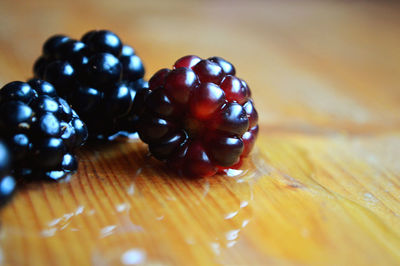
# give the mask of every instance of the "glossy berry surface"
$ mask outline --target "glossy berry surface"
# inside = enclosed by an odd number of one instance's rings
[[[143,96],[144,106],[139,112],[140,118],[138,125],[138,132],[141,139],[148,144],[151,154],[156,158],[165,162],[173,169],[186,176],[200,177],[211,176],[227,168],[234,168],[240,165],[243,158],[248,156],[254,145],[258,132],[258,115],[254,105],[248,85],[242,80],[235,76],[236,71],[233,65],[220,57],[213,57],[205,60],[193,55],[183,57],[176,61],[172,70],[168,69],[160,69],[149,81],[149,92]]]
[[[76,149],[86,141],[88,134],[86,126],[65,100],[57,96],[53,85],[43,80],[33,79],[26,83],[17,81],[6,84],[0,91],[0,135],[7,145],[11,155],[9,160],[13,175],[18,178],[43,178],[58,179],[77,169],[77,161],[74,155]],[[2,185],[0,181],[0,190]]]
[[[138,118],[136,105],[141,102],[136,97],[139,91],[147,89],[147,83],[143,79],[145,72],[144,65],[132,47],[123,44],[119,37],[113,32],[106,30],[92,30],[82,36],[81,40],[75,40],[63,35],[56,35],[49,38],[43,45],[42,56],[37,59],[33,68],[35,77],[45,80],[53,84],[58,94],[68,101],[88,126],[91,138],[105,139],[119,132],[130,133],[136,132],[136,125]]]
[[[11,168],[12,158],[11,153],[4,140],[0,138],[0,207],[4,206],[11,198],[14,193],[16,186],[16,182],[11,173],[12,172]]]

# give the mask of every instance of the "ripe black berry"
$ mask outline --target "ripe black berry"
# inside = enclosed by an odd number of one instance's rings
[[[147,83],[143,79],[145,71],[142,61],[135,53],[133,48],[123,44],[119,37],[111,31],[103,30],[93,30],[83,35],[80,41],[61,35],[52,36],[44,43],[42,56],[38,58],[33,67],[35,77],[43,79],[53,84],[59,95],[68,101],[88,126],[91,138],[107,138],[117,133],[127,132],[131,133],[136,132],[136,126],[139,107],[134,108],[142,101],[136,99],[139,91],[147,89]]]
[[[0,132],[2,138],[9,147],[11,155],[10,163],[12,171],[11,173],[17,177],[48,177],[54,179],[60,178],[77,169],[77,164],[75,156],[73,155],[74,151],[86,141],[88,134],[86,127],[76,114],[70,107],[66,101],[61,98],[57,97],[53,85],[45,81],[37,79],[33,79],[26,83],[17,81],[6,84],[0,91]]]
[[[44,43],[42,51],[44,58],[51,58],[53,54],[55,54],[57,50],[61,45],[62,44],[70,40],[69,39],[67,36],[61,35],[55,35],[50,38]]]
[[[149,81],[150,92],[144,96],[144,107],[140,114],[140,121],[137,126],[140,138],[149,145],[149,149],[153,156],[160,160],[166,161],[170,167],[185,175],[192,176],[210,176],[226,168],[238,168],[241,164],[242,158],[247,157],[253,146],[258,133],[258,115],[253,103],[248,85],[242,80],[235,76],[236,71],[233,65],[220,57],[214,57],[204,60],[196,56],[184,56],[176,62],[172,70],[164,69],[157,72]]]
[[[122,48],[122,43],[120,39],[117,35],[112,32],[105,30],[101,30],[97,31],[92,31],[87,33],[82,37],[82,41],[87,44],[89,50],[95,53],[108,53],[113,55],[117,57],[120,55]]]

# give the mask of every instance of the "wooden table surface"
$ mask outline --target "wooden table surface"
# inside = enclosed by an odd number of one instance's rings
[[[400,5],[395,2],[333,1],[162,1],[91,0],[85,1],[24,1],[0,0],[0,83],[30,78],[33,61],[38,56],[44,39],[55,33],[64,33],[77,38],[90,29],[103,28],[114,30],[125,42],[134,46],[147,66],[147,79],[158,69],[171,66],[177,58],[191,53],[204,57],[219,55],[235,63],[239,76],[250,84],[259,113],[261,130],[254,152],[241,173],[196,180],[186,180],[173,175],[149,156],[145,146],[137,141],[121,141],[99,148],[86,148],[80,152],[80,170],[66,182],[33,184],[19,191],[13,201],[0,212],[0,262],[4,265],[328,265],[400,265]]]

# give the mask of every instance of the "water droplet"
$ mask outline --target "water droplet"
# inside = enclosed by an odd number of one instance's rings
[[[128,186],[127,193],[130,195],[134,195],[135,191],[135,186],[133,182],[129,187]],[[139,169],[141,169],[140,167]]]
[[[227,176],[232,177],[239,177],[247,173],[247,170],[237,169],[225,169],[224,171]]]
[[[235,229],[237,230],[232,230],[227,232],[226,235],[226,239],[230,241],[234,240],[239,237],[238,236],[238,235],[240,231],[240,229]]]
[[[240,204],[240,208],[244,208],[244,207],[248,206],[249,202],[248,204],[248,201],[242,201]]]
[[[41,236],[47,238],[47,237],[51,237],[54,236],[57,230],[56,228],[51,228],[47,229],[41,231]]]
[[[84,209],[84,206],[80,206],[76,209],[75,214],[75,215],[79,215],[79,214],[83,213]]]
[[[57,218],[53,220],[48,223],[48,226],[51,227],[52,227],[58,224],[61,220],[61,218]]]
[[[111,226],[107,226],[101,229],[100,234],[102,238],[106,237],[112,234],[114,230],[115,230],[117,226],[115,225],[109,225]]]
[[[364,193],[364,200],[370,203],[377,203],[379,201],[375,196],[370,193]]]
[[[225,219],[231,219],[237,215],[239,211],[235,211],[235,212],[230,213],[225,216]]]
[[[122,212],[129,209],[130,208],[130,204],[128,203],[122,203],[124,204],[120,204],[116,206],[117,213],[118,212]]]
[[[216,255],[219,255],[220,253],[220,244],[215,242],[211,242],[210,244],[211,248]]]
[[[145,262],[147,256],[145,251],[141,249],[130,249],[123,253],[121,257],[121,262],[125,265],[136,265],[141,264]]]

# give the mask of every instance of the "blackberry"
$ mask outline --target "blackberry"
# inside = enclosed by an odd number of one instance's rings
[[[55,89],[51,84],[43,80],[33,79],[27,83],[19,81],[15,81],[7,84],[0,90],[0,129],[1,135],[7,144],[12,154],[11,164],[15,177],[30,178],[43,177],[55,180],[61,178],[77,169],[77,161],[74,155],[74,151],[86,141],[88,134],[86,126],[80,119],[74,110],[68,104],[65,100],[57,96]]]
[[[14,178],[11,174],[11,162],[12,160],[10,152],[4,140],[0,139],[0,207],[4,206],[10,199],[14,193],[16,186],[16,182]]]
[[[105,139],[118,133],[124,134],[136,132],[136,125],[138,118],[135,106],[139,102],[136,98],[138,91],[147,90],[147,82],[143,79],[145,71],[142,61],[136,54],[134,48],[123,44],[118,36],[109,30],[93,30],[83,35],[80,41],[72,39],[63,35],[56,35],[51,37],[44,43],[42,55],[36,61],[33,68],[35,77],[45,80],[53,84],[59,95],[67,100],[87,125],[90,133],[90,138]]]
[[[162,69],[155,74],[149,81],[149,91],[140,98],[144,103],[143,108],[139,110],[140,120],[138,127],[139,136],[149,147],[150,151],[154,157],[165,162],[180,173],[189,176],[210,176],[227,168],[236,168],[240,166],[243,158],[247,156],[251,151],[258,133],[258,115],[253,102],[248,85],[242,80],[236,77],[235,68],[231,63],[219,57],[214,57],[204,60],[194,55],[183,57],[176,62],[172,70]]]

